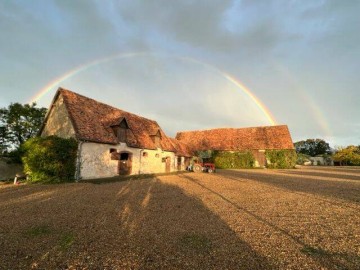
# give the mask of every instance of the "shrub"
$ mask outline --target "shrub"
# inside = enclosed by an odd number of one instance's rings
[[[310,161],[310,156],[305,154],[299,153],[298,152],[297,157],[296,164],[300,165],[304,165],[304,163]]]
[[[24,152],[23,160],[25,173],[29,176],[29,180],[33,182],[41,181],[42,182],[61,182],[75,179],[74,178],[76,168],[77,142],[75,139],[66,139],[55,136],[50,136],[48,137],[40,137],[32,138],[25,142],[22,147]]]
[[[296,164],[297,156],[295,150],[266,150],[265,154],[267,159],[269,162],[267,166],[269,168],[277,169],[294,168],[295,164]]]
[[[249,168],[253,168],[254,166],[255,161],[254,157],[251,152],[245,151],[247,152],[236,152],[218,151],[214,151],[212,158],[215,164],[216,168],[223,169],[228,169]]]

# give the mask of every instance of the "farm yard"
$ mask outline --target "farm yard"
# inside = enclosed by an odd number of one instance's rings
[[[304,167],[295,170],[220,170],[216,174],[197,173],[184,173],[100,184],[90,183],[76,183],[56,185],[0,185],[0,269],[360,269],[360,167]]]

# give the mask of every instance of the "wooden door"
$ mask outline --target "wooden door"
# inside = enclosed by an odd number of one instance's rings
[[[170,171],[171,160],[170,157],[166,157],[166,162],[165,160],[166,164],[166,169],[165,167],[166,171],[165,169],[166,173],[169,173]]]

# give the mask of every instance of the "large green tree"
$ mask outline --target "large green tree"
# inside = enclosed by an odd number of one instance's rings
[[[300,141],[294,143],[295,148],[297,153],[305,154],[313,157],[318,155],[331,154],[331,149],[328,143],[322,139],[309,139]]]
[[[8,151],[14,149],[18,149],[20,145],[24,143],[28,139],[36,135],[44,119],[47,109],[45,108],[40,108],[36,107],[36,103],[28,104],[12,103],[6,108],[0,108],[0,134],[1,152]]]
[[[336,150],[336,152],[333,156],[334,161],[336,161],[340,163],[340,165],[353,165],[360,166],[360,145],[358,146],[351,145],[344,148],[340,148]]]

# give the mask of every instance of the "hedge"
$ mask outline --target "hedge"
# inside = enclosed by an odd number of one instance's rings
[[[29,181],[36,182],[61,182],[73,180],[75,175],[76,167],[77,147],[78,143],[74,138],[66,139],[55,136],[50,136],[46,137],[38,137],[27,140],[22,146],[24,153],[22,160],[24,165],[24,171],[29,177]]]

